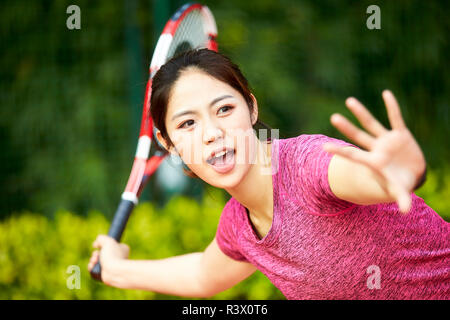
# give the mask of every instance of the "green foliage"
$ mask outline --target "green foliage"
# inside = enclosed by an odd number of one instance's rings
[[[450,194],[450,172],[447,168],[435,170],[428,168],[427,178],[425,183],[422,188],[418,189],[415,194],[423,199],[427,205],[434,209],[434,211],[440,215],[446,221],[450,222],[450,203],[448,195]]]
[[[152,292],[112,288],[91,279],[87,269],[87,264],[92,251],[92,243],[98,234],[107,232],[109,223],[101,213],[93,211],[86,217],[81,217],[67,211],[58,211],[53,220],[27,211],[13,216],[0,223],[0,299],[190,299],[190,298],[165,295]],[[130,259],[160,259],[192,252],[203,251],[213,239],[224,201],[220,193],[215,193],[214,198],[206,197],[202,204],[186,197],[173,198],[163,209],[158,210],[150,203],[143,203],[135,209],[125,232],[123,242],[131,246]],[[236,286],[213,297],[213,299],[284,299],[284,297],[260,271],[256,273]],[[70,265],[78,265],[81,270],[81,289],[68,289],[66,284],[68,276],[67,270]]]

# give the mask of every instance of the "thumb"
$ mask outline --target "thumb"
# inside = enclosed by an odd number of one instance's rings
[[[121,247],[123,251],[126,255],[127,256],[129,255],[130,251],[130,247],[128,245],[124,244],[120,244]]]
[[[402,214],[406,214],[410,211],[411,207],[411,197],[407,190],[400,185],[396,183],[393,187],[393,193],[399,208],[399,210]]]
[[[402,192],[398,200],[400,211],[401,213],[406,214],[410,211],[411,207],[411,196],[405,191],[406,192]]]
[[[99,235],[94,242],[93,245],[94,248],[100,249],[104,246],[107,241],[109,241],[108,237],[105,235]]]

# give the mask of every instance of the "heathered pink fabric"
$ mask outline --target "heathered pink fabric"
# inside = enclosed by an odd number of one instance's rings
[[[245,208],[233,198],[228,201],[223,210],[218,226],[216,237],[219,246],[224,253],[233,259],[252,263],[289,299],[450,299],[450,224],[445,221],[419,197],[412,193],[412,210],[406,215],[401,214],[396,203],[369,205],[359,205],[338,199],[330,190],[327,169],[332,155],[321,148],[323,143],[329,141],[344,145],[355,145],[319,134],[303,135],[293,138],[272,140],[272,168],[274,206],[272,227],[263,239],[257,237]],[[376,279],[379,274],[379,287]]]

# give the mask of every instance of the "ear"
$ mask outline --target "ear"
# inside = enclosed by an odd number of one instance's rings
[[[254,125],[258,119],[258,106],[257,101],[255,97],[251,92],[250,94],[253,101],[253,111],[251,115],[250,114],[251,118],[252,125]]]
[[[178,154],[173,151],[174,148],[170,147],[168,147],[168,145],[167,141],[163,138],[161,133],[159,129],[157,129],[156,134],[156,138],[158,141],[168,152],[178,155]]]

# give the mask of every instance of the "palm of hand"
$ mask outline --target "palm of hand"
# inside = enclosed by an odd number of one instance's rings
[[[354,98],[347,99],[346,105],[358,119],[361,124],[368,132],[359,129],[344,117],[338,114],[333,114],[330,121],[337,129],[354,142],[368,151],[353,148],[342,149],[342,147],[328,143],[323,146],[325,150],[363,164],[369,167],[386,181],[386,192],[394,197],[398,203],[401,212],[408,212],[412,203],[410,194],[418,178],[425,169],[425,161],[422,151],[403,121],[399,107],[395,98],[391,92],[386,90],[382,93],[387,109],[392,130],[388,130],[381,125],[359,101]]]

